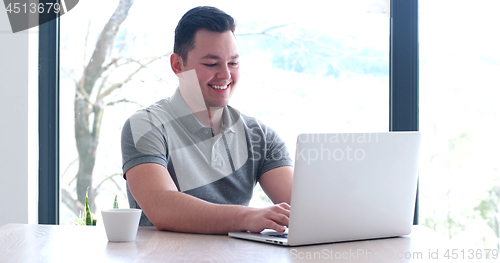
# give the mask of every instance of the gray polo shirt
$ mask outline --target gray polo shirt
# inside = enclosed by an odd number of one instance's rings
[[[252,195],[253,189],[262,174],[272,169],[283,166],[291,166],[292,162],[284,143],[273,130],[254,118],[246,116],[229,106],[224,107],[222,117],[222,124],[219,134],[214,136],[211,127],[204,127],[191,112],[177,89],[173,96],[159,101],[147,108],[137,111],[126,122],[122,130],[122,154],[124,179],[128,170],[136,165],[144,163],[157,163],[167,168],[178,190],[209,202],[220,204],[231,204],[248,205]],[[140,208],[130,192],[127,184],[127,190],[130,208]],[[140,225],[153,225],[143,212]],[[205,111],[196,114],[207,114]]]

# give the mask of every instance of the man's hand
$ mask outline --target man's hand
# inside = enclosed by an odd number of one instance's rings
[[[290,213],[290,205],[286,203],[281,203],[269,207],[263,208],[248,208],[244,217],[243,224],[246,230],[251,232],[258,233],[265,229],[271,229],[275,230],[279,232],[283,232],[286,230],[285,226],[288,226]]]

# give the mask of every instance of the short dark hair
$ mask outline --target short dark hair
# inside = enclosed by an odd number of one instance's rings
[[[192,9],[185,13],[178,23],[175,30],[175,36],[173,52],[179,55],[185,63],[187,59],[188,52],[194,48],[194,39],[196,32],[200,29],[208,29],[206,30],[222,33],[231,30],[234,35],[235,27],[235,22],[233,18],[218,8],[207,6],[200,6]]]

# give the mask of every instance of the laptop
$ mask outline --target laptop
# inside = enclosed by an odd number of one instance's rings
[[[287,246],[292,246],[393,237],[411,234],[412,228],[418,176],[418,161],[421,136],[420,132],[384,132],[382,133],[340,133],[318,134],[300,134],[297,139],[289,225],[285,233],[267,230],[260,233],[240,232],[231,232],[228,236]]]

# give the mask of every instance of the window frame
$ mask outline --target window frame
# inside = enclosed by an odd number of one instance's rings
[[[391,0],[390,50],[389,71],[389,84],[390,88],[389,111],[389,131],[419,131],[419,60],[418,37],[418,0]],[[413,224],[418,225],[418,207],[419,187],[417,182],[417,191]]]
[[[39,176],[39,187],[38,224],[59,224],[59,132],[59,46],[60,24],[59,15],[55,13],[39,13],[39,22],[50,20],[50,21],[39,25],[39,63],[38,67],[39,85]]]
[[[59,224],[59,96],[59,50],[60,24],[59,17],[39,26],[39,141],[39,224]],[[419,127],[418,97],[419,91],[418,81],[419,73],[418,36],[418,0],[390,0],[390,43],[389,66],[389,131],[418,131]],[[418,185],[415,207],[414,224],[418,224]],[[57,14],[43,14],[43,16],[50,15],[54,16]],[[40,19],[45,19],[40,13]]]

